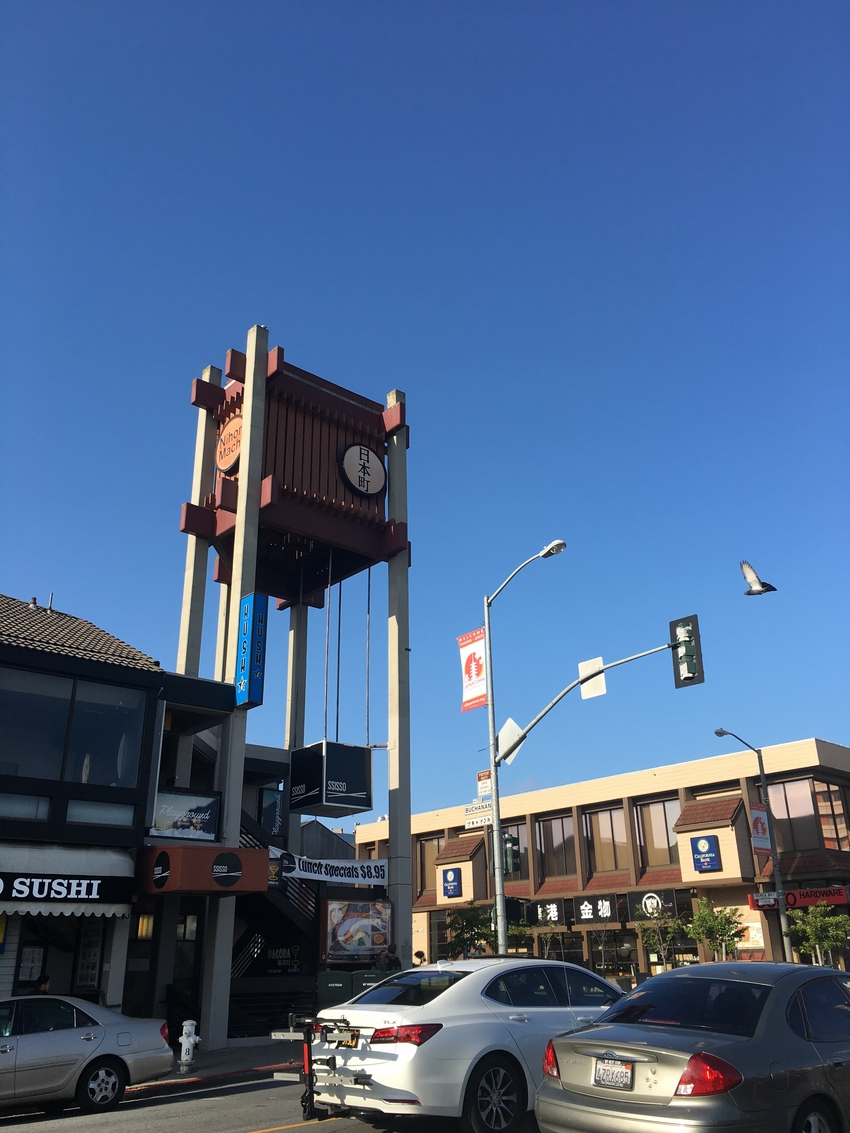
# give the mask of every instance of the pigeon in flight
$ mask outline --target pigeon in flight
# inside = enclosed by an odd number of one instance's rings
[[[768,583],[761,580],[758,575],[749,562],[743,560],[740,564],[741,571],[750,588],[744,592],[747,596],[758,595],[762,595],[769,592],[776,591],[776,587]]]

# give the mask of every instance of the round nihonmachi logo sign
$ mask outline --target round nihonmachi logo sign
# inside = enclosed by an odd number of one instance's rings
[[[217,884],[223,887],[230,887],[236,884],[241,878],[243,869],[241,860],[237,854],[228,851],[218,855],[214,860],[212,866],[212,877]]]
[[[241,414],[237,414],[225,423],[220,432],[216,444],[216,468],[223,473],[228,473],[233,469],[239,458],[241,447],[241,436],[243,419]]]
[[[363,497],[376,497],[386,486],[386,471],[381,457],[366,445],[351,445],[343,451],[339,458],[340,472],[343,480],[352,491]]]
[[[155,888],[160,889],[166,885],[169,879],[170,873],[170,858],[166,850],[159,853],[154,862],[153,871],[153,884]]]

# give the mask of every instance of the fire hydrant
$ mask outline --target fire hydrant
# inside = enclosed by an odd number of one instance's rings
[[[195,1020],[184,1020],[182,1033],[180,1040],[180,1058],[178,1068],[180,1073],[187,1073],[193,1064],[195,1053],[195,1047],[202,1041],[195,1031],[197,1024]]]

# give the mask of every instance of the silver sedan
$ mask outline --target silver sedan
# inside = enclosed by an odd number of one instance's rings
[[[157,1020],[135,1019],[77,998],[40,995],[0,1001],[0,1105],[34,1106],[48,1111],[59,1110],[74,1100],[86,1113],[107,1112],[120,1104],[126,1085],[166,1075],[172,1067],[173,1054],[168,1044],[165,1024]]]
[[[717,963],[686,967],[654,977],[617,1002],[593,1025],[549,1041],[543,1061],[544,1079],[536,1095],[535,1112],[541,1133],[675,1133],[841,1133],[850,1127],[850,975],[826,968],[766,963]]]

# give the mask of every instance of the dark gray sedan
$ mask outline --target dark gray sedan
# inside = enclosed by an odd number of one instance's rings
[[[541,1133],[844,1133],[850,1128],[850,975],[832,969],[772,963],[715,963],[688,967],[656,976],[620,1000],[593,1025],[550,1040],[543,1060],[544,1080],[536,1095],[535,1112]]]

